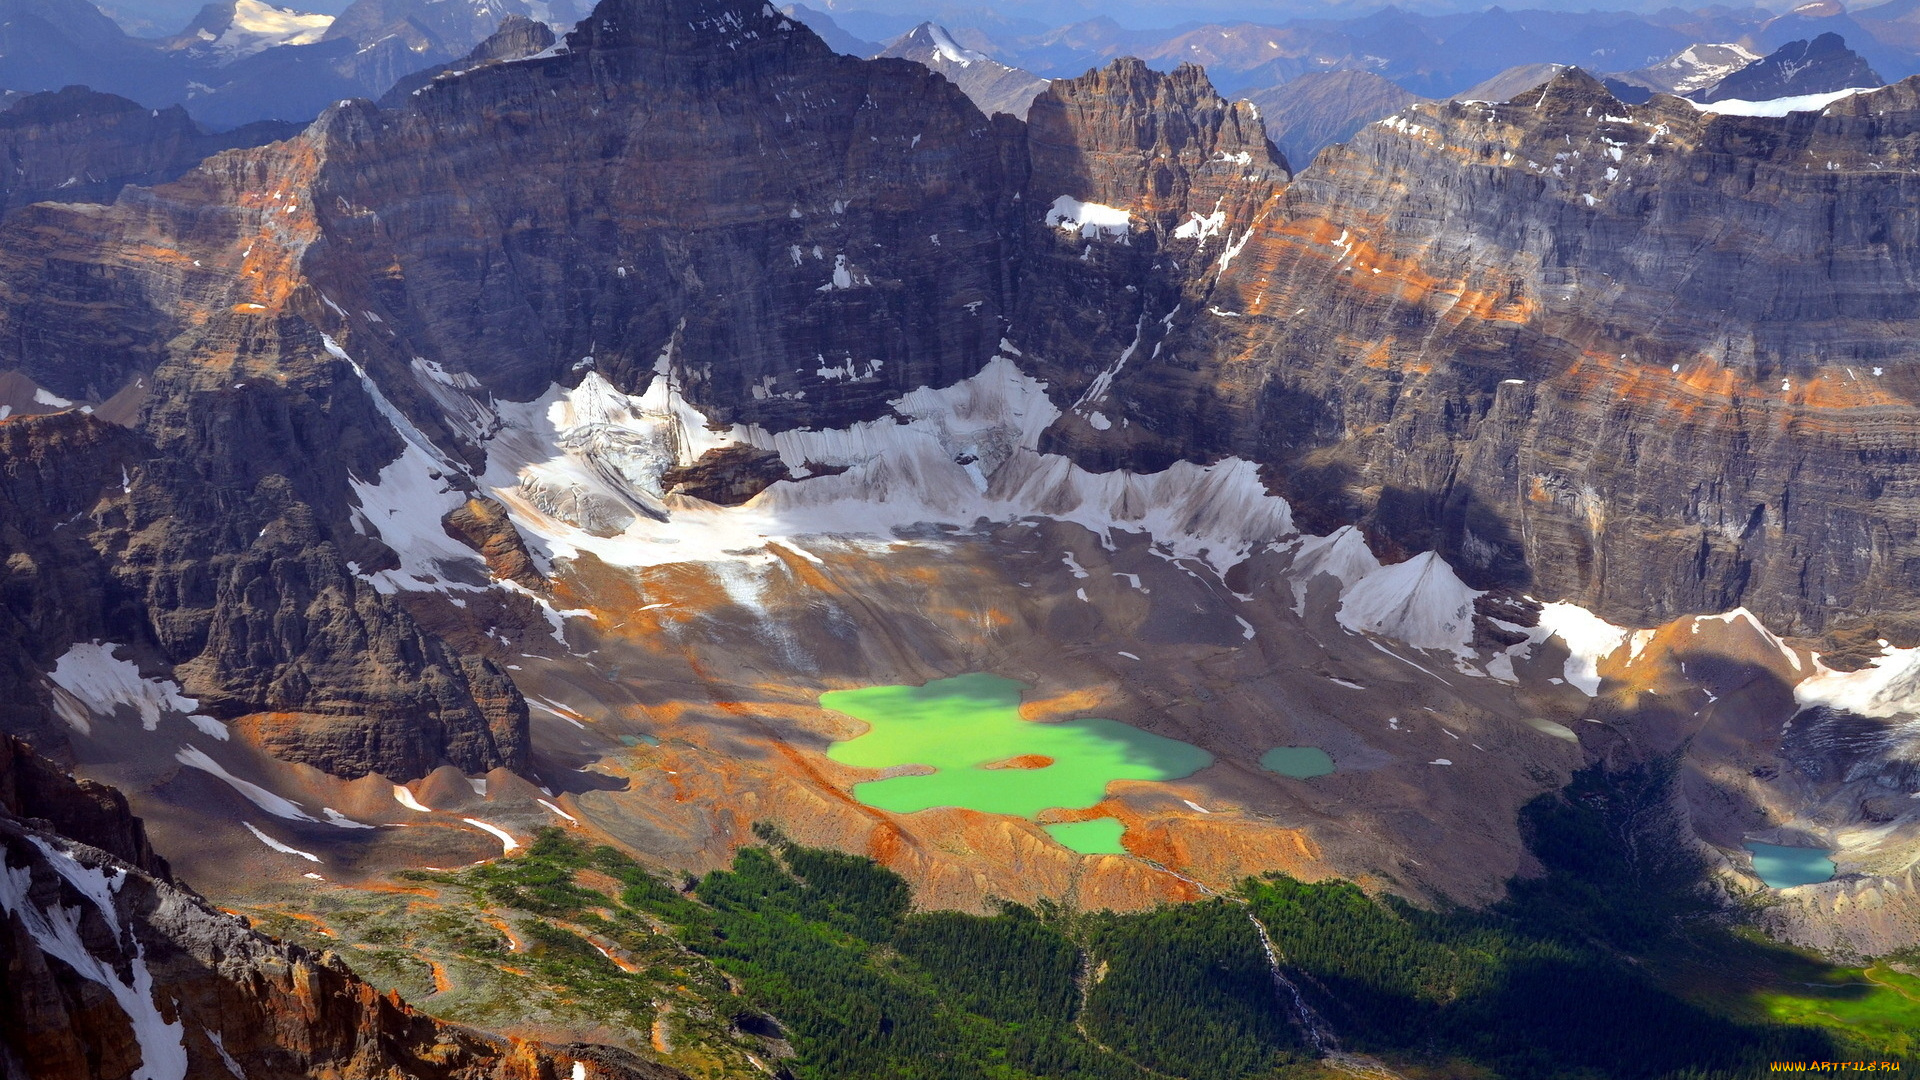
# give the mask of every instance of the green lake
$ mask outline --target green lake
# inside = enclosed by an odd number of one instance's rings
[[[1173,780],[1187,776],[1212,763],[1207,751],[1109,719],[1091,718],[1045,723],[1022,720],[1017,709],[1026,684],[989,674],[970,674],[914,686],[885,686],[824,693],[821,705],[868,723],[870,731],[832,746],[827,756],[844,764],[872,768],[919,764],[935,771],[858,783],[852,792],[861,803],[903,814],[935,807],[958,807],[1030,818],[1049,808],[1082,809],[1100,802],[1111,780]],[[1103,837],[1087,822],[1048,828],[1072,828],[1073,842],[1054,834],[1066,846],[1099,841]],[[1109,820],[1115,850],[1121,823]]]
[[[1754,870],[1767,886],[1778,889],[1830,880],[1835,873],[1835,865],[1825,848],[1792,847],[1748,841],[1744,846],[1752,853]]]
[[[1297,779],[1308,779],[1333,773],[1336,767],[1329,754],[1320,748],[1308,746],[1277,747],[1265,753],[1260,760],[1261,766],[1269,771]]]
[[[1073,851],[1089,854],[1128,854],[1120,840],[1126,828],[1120,821],[1112,818],[1099,818],[1093,820],[1045,825],[1043,829],[1057,841]]]

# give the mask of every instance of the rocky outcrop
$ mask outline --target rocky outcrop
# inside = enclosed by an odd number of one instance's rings
[[[778,454],[748,446],[735,445],[709,451],[691,465],[669,469],[662,475],[661,483],[664,493],[688,496],[724,506],[735,506],[743,504],[772,484],[792,477]]]
[[[137,434],[75,411],[0,421],[0,502],[9,512],[0,540],[8,571],[0,614],[8,726],[58,746],[64,729],[50,726],[43,672],[75,641],[109,640],[137,646],[161,658],[210,716],[239,720],[280,755],[348,777],[374,772],[411,780],[448,761],[471,773],[525,765],[527,708],[505,673],[487,661],[462,655],[420,629],[406,613],[355,573],[282,474],[263,477],[250,489],[221,484]],[[210,448],[203,464],[212,472],[233,455]],[[363,557],[381,550],[358,537]]]
[[[1810,40],[1791,41],[1763,58],[1738,69],[1710,87],[1693,95],[1696,100],[1708,103],[1730,99],[1755,101],[1814,94],[1849,88],[1883,86],[1884,81],[1861,56],[1848,48],[1841,35],[1825,32]]]
[[[0,740],[0,1013],[0,1073],[44,1080],[118,1080],[139,1076],[162,1080],[404,1075],[449,1080],[549,1080],[584,1075],[622,1080],[678,1080],[683,1074],[607,1047],[558,1047],[489,1035],[436,1020],[363,982],[333,953],[318,954],[265,937],[170,881],[117,792],[73,782],[11,740]]]
[[[492,498],[474,497],[447,514],[442,522],[449,534],[483,556],[491,573],[496,577],[514,582],[528,589],[541,589],[547,584],[503,505]]]
[[[152,850],[143,821],[132,813],[124,795],[118,789],[87,779],[72,778],[45,759],[35,754],[27,743],[11,736],[0,736],[0,815],[42,822],[52,831],[69,840],[94,848],[160,881],[173,883],[168,863]]]

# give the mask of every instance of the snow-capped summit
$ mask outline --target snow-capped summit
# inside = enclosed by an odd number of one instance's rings
[[[1684,95],[1710,87],[1761,58],[1759,54],[1737,43],[1696,43],[1660,63],[1630,74],[1626,80],[1659,92]]]
[[[962,46],[944,27],[926,21],[889,45],[879,56],[914,60],[945,76],[954,83],[986,113],[1006,112],[1024,118],[1034,97],[1046,88],[1050,81],[1027,71],[1002,64],[982,52]]]
[[[219,63],[227,64],[281,45],[309,45],[321,41],[335,20],[333,15],[302,12],[272,5],[261,0],[226,0],[206,5],[175,41],[175,47],[209,55]]]

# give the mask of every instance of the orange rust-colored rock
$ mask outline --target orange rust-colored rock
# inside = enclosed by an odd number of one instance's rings
[[[504,506],[492,498],[474,497],[447,513],[442,522],[448,533],[482,555],[490,572],[499,578],[512,581],[528,589],[544,589],[547,581],[535,565],[523,539],[511,521]]]
[[[1055,763],[1054,758],[1041,754],[1024,754],[984,764],[981,768],[992,769],[1018,769],[1027,770],[1047,768]]]

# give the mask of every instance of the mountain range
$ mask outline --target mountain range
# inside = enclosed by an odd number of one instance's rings
[[[132,39],[95,10],[34,5],[5,31],[67,50],[6,48],[0,188],[0,958],[0,1063],[30,1076],[867,1077],[1261,1077],[1285,1070],[1676,1077],[1907,1052],[1920,930],[1920,591],[1914,578],[1919,229],[1910,208],[1920,77],[1884,62],[1897,12],[1409,15],[1144,33],[1101,21],[1001,40],[1010,26],[918,24],[882,49],[808,29],[818,12],[731,0],[604,0],[593,12],[360,1],[330,21],[238,0],[168,40]],[[119,86],[46,90],[19,75],[97,59],[122,57]],[[169,79],[245,68],[214,91],[160,108]],[[311,124],[222,125],[306,101]],[[1825,866],[1787,881],[1780,850]],[[920,805],[884,794],[954,780]],[[1006,731],[1056,741],[1001,754]],[[844,704],[876,691],[900,717]]]

